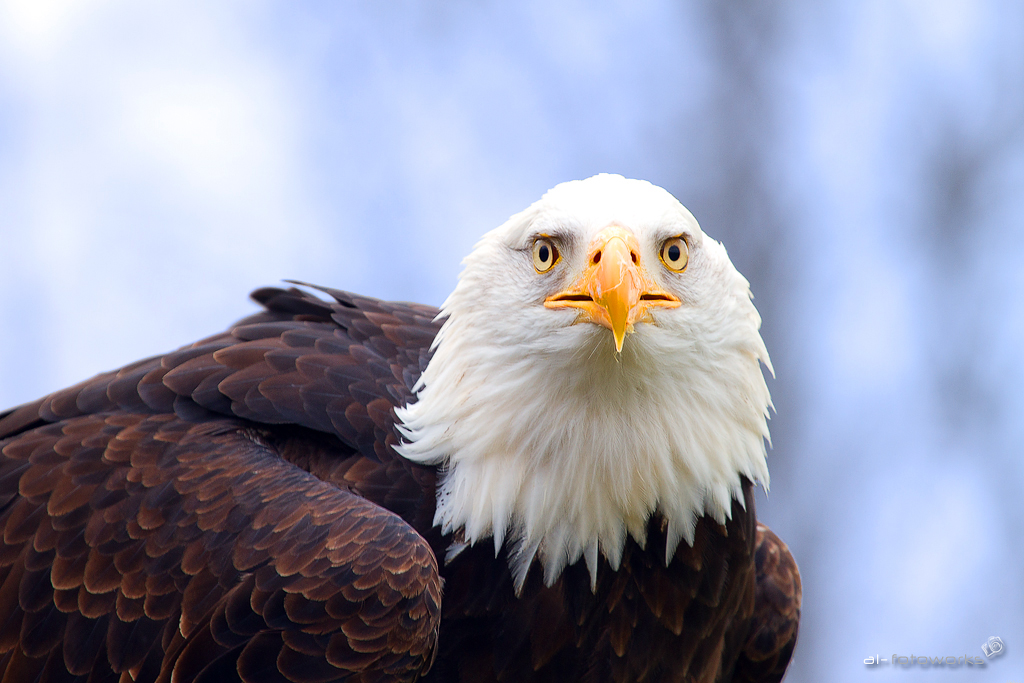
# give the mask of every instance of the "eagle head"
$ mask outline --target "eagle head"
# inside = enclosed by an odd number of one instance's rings
[[[734,268],[722,244],[707,237],[689,211],[665,190],[644,181],[605,174],[562,184],[482,238],[467,258],[458,284],[441,309],[446,320],[434,342],[433,356],[415,388],[417,400],[398,411],[404,441],[399,452],[412,461],[441,466],[443,473],[437,493],[435,524],[471,544],[492,537],[496,554],[505,545],[518,591],[535,557],[542,565],[549,585],[566,565],[584,558],[594,582],[601,557],[617,569],[628,534],[643,547],[649,518],[659,513],[667,524],[666,564],[682,539],[691,544],[697,519],[705,513],[724,524],[734,498],[743,503],[741,478],[768,485],[765,446],[771,400],[759,363],[772,370],[746,279]]]

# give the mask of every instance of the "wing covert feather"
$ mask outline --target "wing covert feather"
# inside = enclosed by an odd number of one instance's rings
[[[12,675],[57,682],[68,674],[115,680],[125,672],[139,680],[172,676],[177,680],[199,680],[236,671],[229,680],[260,680],[272,663],[279,681],[372,680],[385,670],[395,680],[412,680],[430,661],[439,623],[440,581],[434,556],[426,541],[395,514],[290,464],[236,418],[192,424],[173,415],[103,413],[81,416],[30,430],[1,442],[0,495],[10,501],[0,514],[0,602],[6,622],[0,629],[0,668]]]
[[[385,302],[322,288],[333,300],[328,302],[298,289],[265,288],[251,295],[267,309],[240,321],[229,330],[162,356],[146,359],[96,377],[0,415],[0,440],[37,426],[101,412],[172,413],[187,421],[215,420],[221,417],[241,418],[259,425],[298,426],[333,436],[334,459],[348,468],[344,486],[394,511],[418,528],[430,529],[433,513],[433,486],[434,470],[410,463],[392,450],[399,440],[395,427],[394,408],[412,400],[412,389],[430,358],[430,344],[441,324],[436,309],[423,305]],[[327,468],[335,466],[307,461],[301,466]],[[351,467],[359,459],[367,461],[363,467]]]
[[[269,424],[291,423],[334,435],[366,457],[381,457],[374,445],[394,430],[391,409],[412,399],[412,388],[430,358],[430,344],[440,326],[437,309],[422,305],[386,302],[319,287],[335,300],[329,302],[297,289],[265,288],[251,295],[267,309],[242,320],[229,330],[168,354],[138,361],[119,370],[106,373],[0,415],[0,440],[35,425],[113,410],[156,413],[185,412],[201,408],[214,413]],[[366,410],[369,403],[379,406],[371,417]]]
[[[756,579],[756,596],[750,631],[737,664],[734,682],[739,683],[776,683],[783,679],[797,641],[802,595],[802,586],[798,567],[786,544],[765,525],[759,523],[757,529],[757,543],[755,555]]]

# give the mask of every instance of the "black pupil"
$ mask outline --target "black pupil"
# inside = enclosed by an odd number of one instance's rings
[[[674,262],[680,259],[680,249],[678,245],[674,244],[669,247],[667,252],[669,260]]]
[[[549,259],[549,249],[547,245],[542,244],[539,249],[538,254],[541,262],[546,263]]]

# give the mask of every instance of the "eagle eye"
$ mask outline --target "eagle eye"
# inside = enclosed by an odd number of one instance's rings
[[[551,239],[541,237],[534,242],[533,249],[533,260],[534,266],[538,273],[544,273],[550,270],[558,261],[560,257],[559,252]]]
[[[675,272],[682,272],[686,267],[688,263],[688,249],[685,241],[680,237],[674,237],[666,240],[662,245],[660,252],[660,257],[665,266],[669,269]]]

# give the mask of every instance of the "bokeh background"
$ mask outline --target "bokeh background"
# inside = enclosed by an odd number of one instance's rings
[[[0,2],[0,407],[23,402],[110,368],[194,341],[253,311],[247,292],[291,277],[391,299],[441,304],[476,238],[559,182],[607,171],[648,179],[680,197],[751,282],[775,366],[771,494],[759,498],[759,514],[786,539],[802,567],[805,599],[801,638],[788,681],[1024,681],[1024,59],[1024,4],[997,0],[502,2],[165,2],[24,0]],[[979,656],[988,636],[1001,636],[1008,651],[982,669],[870,668],[863,659],[875,655]]]

